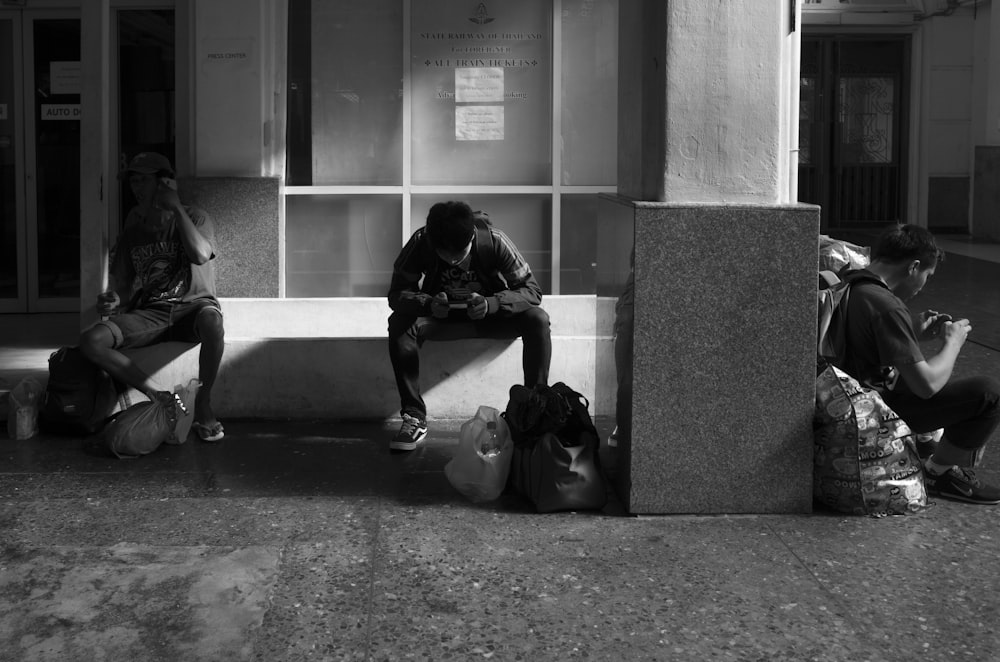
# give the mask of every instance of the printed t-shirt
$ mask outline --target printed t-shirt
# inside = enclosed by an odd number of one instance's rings
[[[112,252],[110,270],[119,291],[128,290],[130,300],[142,291],[137,306],[159,301],[168,302],[192,301],[203,298],[215,298],[214,266],[211,259],[203,265],[194,265],[185,253],[177,227],[177,221],[172,212],[150,212],[165,214],[162,224],[152,228],[143,219],[135,207],[126,220],[126,225]],[[197,207],[186,207],[187,213],[198,230],[212,245],[212,260],[215,256],[214,226],[208,214]]]

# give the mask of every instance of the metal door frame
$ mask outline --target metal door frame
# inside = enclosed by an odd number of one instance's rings
[[[12,37],[10,47],[13,89],[10,112],[14,120],[14,134],[12,138],[12,148],[14,152],[14,219],[17,267],[17,298],[0,298],[0,313],[22,313],[28,310],[27,228],[25,206],[25,148],[24,103],[23,98],[25,89],[23,80],[24,66],[23,56],[24,48],[22,37],[23,31],[22,10],[0,9],[0,21],[10,21]]]
[[[825,125],[819,145],[812,145],[813,152],[821,157],[813,163],[821,170],[817,177],[817,190],[822,192],[819,204],[823,205],[822,224],[824,231],[831,229],[857,229],[894,222],[909,222],[914,213],[911,203],[911,193],[913,170],[911,144],[914,134],[913,105],[916,101],[914,79],[914,35],[909,31],[870,31],[846,33],[822,30],[803,35],[803,39],[815,40],[819,47],[820,74],[817,83],[818,92],[824,99],[822,107],[817,109]],[[842,218],[839,196],[841,183],[838,174],[842,165],[840,161],[840,127],[836,119],[839,106],[839,50],[845,43],[898,42],[902,50],[899,71],[899,88],[895,93],[897,98],[894,113],[898,176],[897,219],[881,221],[861,221]]]
[[[38,119],[35,115],[33,91],[35,87],[34,36],[33,28],[36,21],[68,19],[80,21],[80,10],[69,8],[0,9],[0,20],[12,20],[12,56],[14,71],[14,97],[12,104],[15,117],[15,217],[18,267],[18,294],[16,299],[0,299],[0,313],[72,312],[79,309],[79,297],[40,298],[39,293],[38,270],[39,264],[37,182],[37,159],[35,136]]]

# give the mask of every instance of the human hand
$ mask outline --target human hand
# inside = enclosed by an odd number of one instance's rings
[[[164,177],[159,179],[154,199],[154,206],[160,209],[167,210],[173,210],[180,206],[180,200],[177,191],[176,180]]]
[[[485,318],[488,312],[488,301],[480,293],[471,293],[468,302],[467,314],[470,319],[475,320],[479,320]]]
[[[952,316],[947,314],[941,314],[933,310],[927,310],[919,314],[919,325],[918,336],[925,339],[936,338],[941,332],[944,323],[952,321]]]
[[[430,304],[431,314],[436,318],[442,319],[447,318],[450,310],[448,298],[447,294],[443,292],[438,292],[431,300]]]
[[[96,307],[100,317],[108,317],[114,314],[117,310],[120,304],[120,299],[118,293],[112,290],[98,294]]]
[[[955,321],[947,321],[943,323],[942,330],[943,339],[947,343],[958,343],[960,347],[966,340],[968,335],[972,329],[971,323],[966,319],[960,319]]]

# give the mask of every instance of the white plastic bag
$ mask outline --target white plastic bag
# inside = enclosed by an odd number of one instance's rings
[[[45,389],[34,379],[29,377],[23,379],[9,392],[8,421],[8,434],[11,439],[27,439],[38,433],[39,429],[38,422],[42,395]]]
[[[179,384],[175,386],[174,393],[179,395],[184,406],[185,410],[178,409],[176,427],[174,432],[164,443],[175,445],[184,444],[193,423],[195,408],[195,399],[202,383],[199,379],[190,379],[185,387]]]
[[[468,420],[461,426],[459,443],[452,458],[445,467],[445,474],[451,484],[461,493],[474,502],[484,502],[494,500],[500,496],[506,486],[514,446],[506,421],[497,409],[487,406],[480,406],[474,418]],[[495,424],[495,431],[499,448],[499,453],[484,456],[481,450],[488,441],[490,433],[489,423]]]

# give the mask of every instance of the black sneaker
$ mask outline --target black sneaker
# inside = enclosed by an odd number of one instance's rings
[[[390,443],[390,449],[395,450],[411,451],[415,449],[419,443],[423,441],[427,434],[428,430],[426,422],[408,414],[402,414],[403,422],[398,432]]]
[[[984,484],[975,475],[973,470],[955,466],[944,473],[936,476],[928,471],[925,472],[925,485],[929,493],[945,498],[963,501],[978,504],[1000,504],[1000,488]]]

